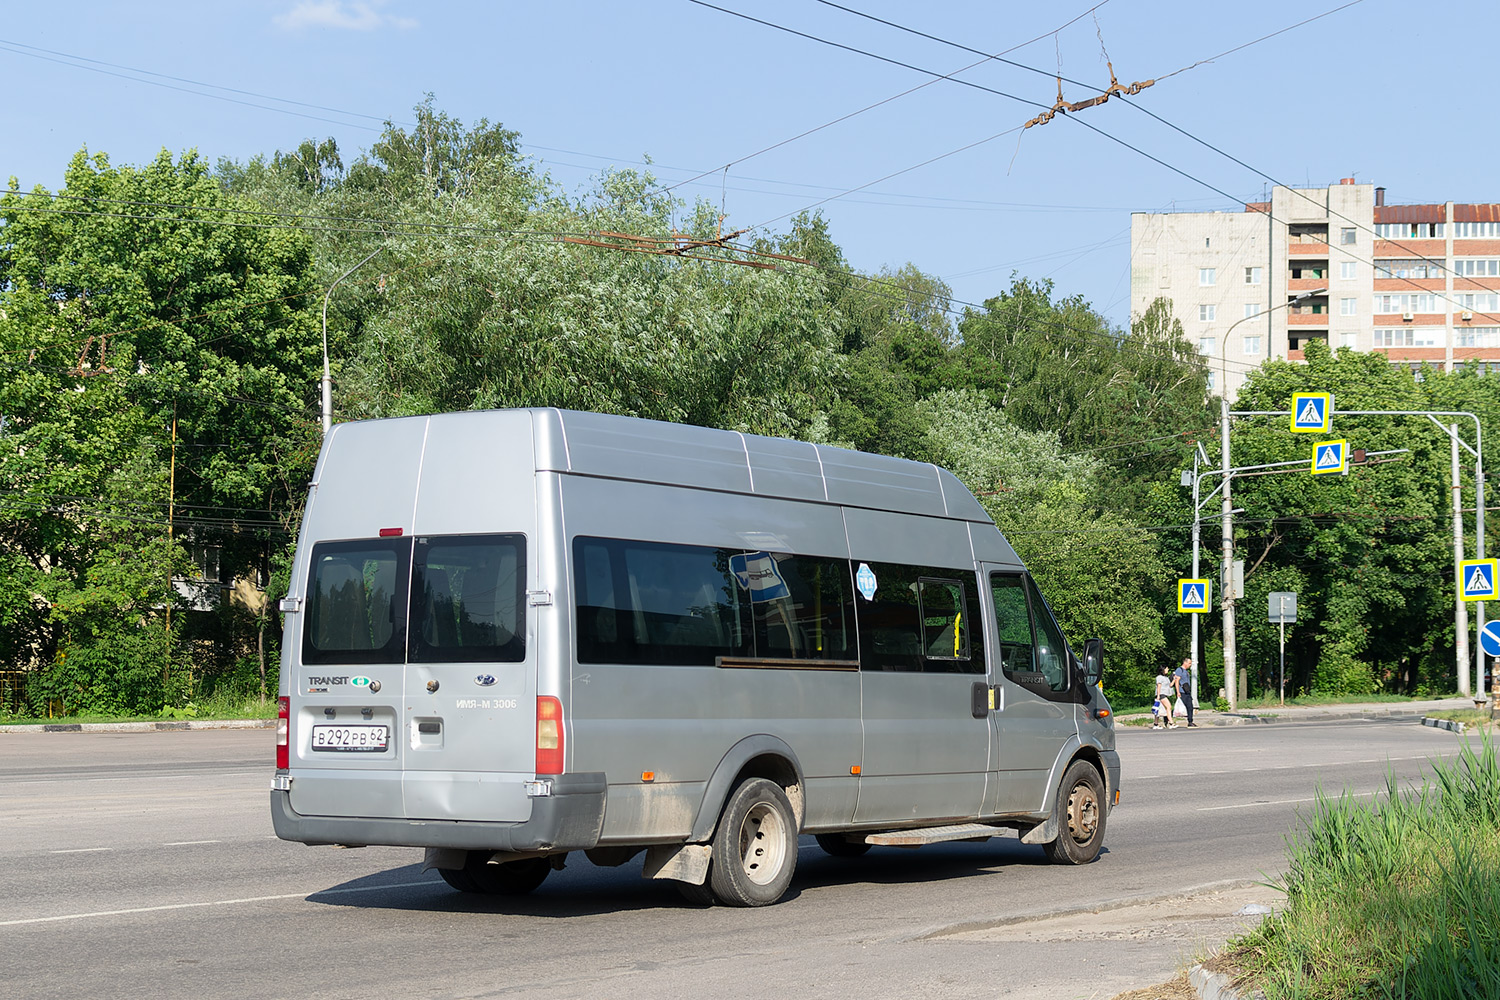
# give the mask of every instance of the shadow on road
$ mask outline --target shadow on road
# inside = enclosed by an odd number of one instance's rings
[[[453,891],[435,872],[422,872],[419,864],[391,868],[329,887],[308,896],[307,901],[332,907],[461,914],[492,914],[560,918],[667,908],[701,913],[703,909],[683,899],[672,881],[641,879],[639,858],[615,869],[594,866],[579,852],[569,856],[565,870],[553,872],[539,889],[526,896],[484,896]],[[985,843],[949,843],[916,849],[876,848],[859,858],[835,858],[827,855],[808,837],[802,838],[796,875],[781,905],[796,900],[802,893],[838,887],[915,885],[983,877],[1003,877],[1005,869],[1049,865],[1041,848],[1002,838]]]

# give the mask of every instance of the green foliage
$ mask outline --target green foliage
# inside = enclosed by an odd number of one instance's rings
[[[1348,997],[1459,998],[1500,995],[1500,779],[1494,750],[1487,737],[1480,748],[1461,742],[1458,760],[1434,760],[1434,779],[1415,793],[1400,791],[1391,778],[1383,800],[1371,804],[1346,793],[1335,799],[1319,794],[1312,816],[1289,844],[1289,867],[1280,882],[1287,895],[1286,908],[1231,945],[1230,956],[1252,974],[1252,982],[1274,1000],[1318,1000]]]
[[[204,224],[253,206],[224,192],[195,153],[176,159],[164,152],[145,167],[113,167],[104,155],[80,153],[69,166],[62,193],[9,191],[0,200],[6,239],[0,246],[0,353],[10,364],[0,390],[6,432],[0,440],[0,561],[5,565],[5,611],[0,614],[0,652],[10,664],[42,663],[41,695],[111,711],[174,700],[179,695],[148,679],[165,665],[165,650],[147,657],[150,636],[165,636],[165,615],[180,600],[168,581],[189,569],[181,539],[223,547],[222,569],[231,575],[256,568],[272,535],[292,526],[317,439],[307,406],[315,391],[320,352],[311,315],[311,242],[293,230]],[[176,522],[176,540],[168,537],[168,510]]]

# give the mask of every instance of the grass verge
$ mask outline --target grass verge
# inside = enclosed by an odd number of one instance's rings
[[[1415,791],[1400,791],[1392,777],[1382,798],[1374,802],[1319,795],[1307,825],[1289,840],[1289,868],[1277,884],[1287,895],[1285,910],[1229,945],[1223,957],[1270,1000],[1346,1000],[1350,998],[1419,998],[1423,1000],[1500,997],[1500,767],[1488,735],[1478,749],[1465,740],[1458,760],[1434,762],[1434,778]]]
[[[274,696],[263,701],[257,696],[234,692],[217,694],[180,708],[164,709],[162,713],[146,715],[73,715],[48,718],[10,717],[0,718],[0,722],[9,725],[29,725],[152,721],[271,719],[276,717],[276,701]]]

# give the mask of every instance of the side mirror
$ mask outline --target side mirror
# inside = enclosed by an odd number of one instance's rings
[[[1104,655],[1102,639],[1098,638],[1092,638],[1085,641],[1083,652],[1083,672],[1088,684],[1093,685],[1097,684],[1102,676]]]

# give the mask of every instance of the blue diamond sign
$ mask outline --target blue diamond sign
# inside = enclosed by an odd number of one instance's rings
[[[1466,601],[1486,601],[1496,599],[1497,559],[1475,559],[1460,561],[1459,580],[1461,598]]]
[[[1179,578],[1178,583],[1178,612],[1183,613],[1205,613],[1208,609],[1209,587],[1209,579],[1193,579]]]
[[[1331,393],[1295,393],[1293,397],[1290,428],[1292,432],[1314,432],[1325,433],[1330,430],[1333,412],[1333,405]]]
[[[1310,472],[1315,475],[1344,473],[1347,469],[1348,446],[1345,440],[1324,441],[1315,445]]]

